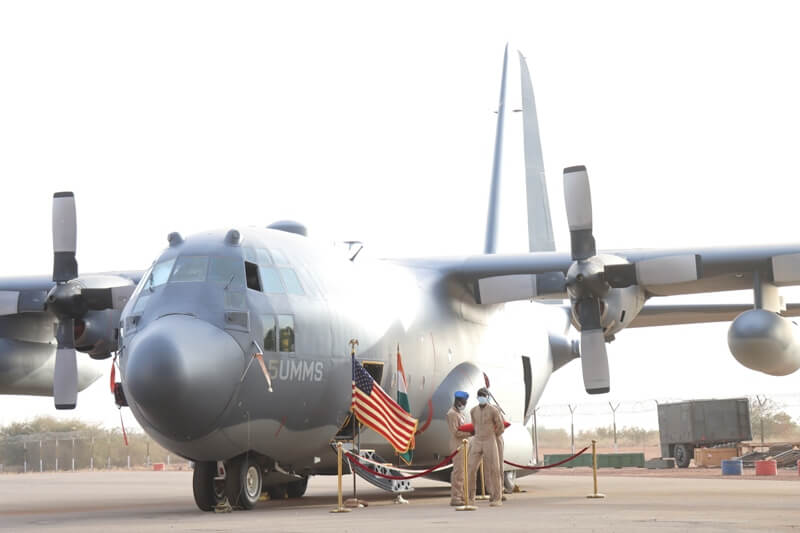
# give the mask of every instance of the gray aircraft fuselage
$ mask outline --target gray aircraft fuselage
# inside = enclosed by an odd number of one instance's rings
[[[421,432],[416,438],[415,463],[431,464],[450,453],[444,415],[456,389],[475,391],[488,375],[493,392],[510,422],[523,423],[538,400],[554,367],[542,313],[563,315],[562,309],[539,304],[479,306],[466,285],[431,269],[413,269],[390,261],[350,260],[331,246],[324,246],[306,237],[274,229],[242,229],[239,242],[223,230],[175,239],[145,275],[122,314],[120,364],[123,386],[132,412],[147,433],[170,451],[196,461],[224,460],[251,450],[275,460],[282,469],[300,474],[330,473],[335,465],[329,443],[348,416],[351,396],[350,339],[358,339],[357,360],[384,365],[380,385],[393,397],[396,393],[396,353],[399,346],[409,384],[408,391],[412,414],[420,419]],[[530,436],[525,430],[510,434],[509,450],[520,460],[531,460]],[[372,431],[363,432],[362,443],[391,458],[391,447]],[[272,391],[253,353],[262,352],[271,379]],[[526,390],[522,356],[528,357],[531,369]]]

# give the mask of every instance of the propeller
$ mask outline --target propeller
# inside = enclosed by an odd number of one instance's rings
[[[581,360],[584,383],[587,392],[591,394],[607,393],[610,389],[610,378],[605,335],[602,324],[603,300],[612,288],[623,288],[637,285],[643,287],[696,281],[701,275],[701,257],[694,254],[683,254],[643,260],[632,263],[622,260],[620,264],[606,264],[608,259],[598,256],[593,231],[591,194],[588,175],[585,166],[572,166],[564,169],[564,196],[571,241],[571,255],[573,262],[567,272],[565,285],[575,307],[575,314],[581,333]]]
[[[78,280],[78,268],[76,258],[77,228],[75,201],[73,192],[58,192],[53,195],[52,216],[52,231],[54,258],[52,279],[57,284],[49,290],[0,291],[0,316],[26,313],[50,311],[57,319],[55,335],[57,344],[53,384],[54,401],[56,409],[72,409],[76,406],[78,386],[77,360],[75,346],[76,324],[91,310],[122,309],[134,290],[133,285],[116,287],[84,288]]]
[[[610,391],[610,379],[604,332],[601,323],[601,298],[607,294],[610,289],[604,278],[603,264],[596,258],[596,245],[592,230],[592,206],[588,175],[585,166],[575,166],[564,169],[564,192],[569,230],[570,230],[572,264],[567,273],[566,284],[568,292],[575,302],[578,320],[581,331],[581,360],[584,383],[587,392],[594,395]]]

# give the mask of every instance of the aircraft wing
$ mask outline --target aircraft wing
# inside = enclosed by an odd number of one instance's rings
[[[679,266],[696,263],[698,269],[677,282],[673,278],[667,283],[659,282],[664,276],[650,275],[638,282],[647,297],[753,289],[757,274],[761,280],[779,287],[800,284],[800,244],[764,245],[744,247],[727,247],[684,249],[647,249],[604,251],[597,254],[622,258],[633,266],[662,263],[668,267],[672,258],[684,259]],[[478,299],[484,303],[564,296],[565,275],[574,262],[569,253],[543,252],[522,254],[492,254],[447,258],[411,259],[398,261],[410,267],[437,270],[447,277],[478,283]],[[479,297],[486,291],[502,293],[489,299]]]

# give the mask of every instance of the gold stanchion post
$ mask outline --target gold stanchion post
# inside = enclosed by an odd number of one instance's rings
[[[476,496],[476,500],[489,500],[489,496],[486,493],[485,486],[484,463],[482,457],[480,467],[481,493],[481,496]]]
[[[468,460],[468,442],[467,438],[462,440],[464,459],[463,457],[464,467],[464,505],[455,508],[456,511],[472,511],[477,510],[477,507],[469,505],[469,483]]]
[[[593,494],[588,495],[587,498],[594,499],[600,499],[605,498],[605,495],[598,492],[597,469],[596,440],[592,440],[592,458],[593,480]]]
[[[337,441],[337,453],[338,463],[337,467],[338,483],[338,504],[337,508],[330,511],[332,513],[337,513],[350,512],[351,510],[343,506],[342,495],[342,443]]]

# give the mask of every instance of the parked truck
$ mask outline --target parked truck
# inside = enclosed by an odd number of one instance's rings
[[[738,443],[751,440],[752,436],[750,420],[749,403],[747,398],[734,398],[730,399],[695,400],[658,405],[658,413],[660,440],[662,457],[674,457],[677,465],[682,468],[688,467],[696,447],[710,447]]]

